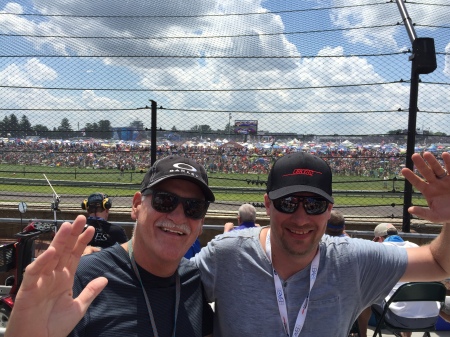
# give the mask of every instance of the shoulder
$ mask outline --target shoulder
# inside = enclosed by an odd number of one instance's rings
[[[327,252],[328,250],[333,251],[337,251],[344,250],[350,248],[351,248],[354,243],[352,240],[355,240],[347,236],[332,236],[325,234],[324,234],[321,240],[321,249],[324,248]]]
[[[382,283],[384,288],[389,289],[398,281],[405,271],[408,261],[406,250],[395,246],[382,244],[363,239],[324,236],[320,246],[322,273],[328,277],[332,274],[334,279],[344,278],[352,282],[356,282],[361,285],[359,289],[364,289],[364,292],[371,293],[377,288],[372,285]]]
[[[222,247],[234,246],[234,248],[237,243],[239,245],[253,243],[255,239],[259,241],[259,236],[261,231],[261,227],[250,227],[252,228],[247,228],[235,230],[218,235],[211,241],[213,244],[218,245]]]
[[[80,260],[76,275],[79,279],[86,279],[90,280],[93,278],[106,275],[110,273],[114,273],[118,270],[128,268],[129,264],[129,258],[126,252],[118,243],[110,247],[105,248],[98,252],[83,256]]]
[[[351,260],[383,259],[384,260],[395,259],[399,256],[403,256],[403,253],[397,254],[399,247],[393,245],[381,244],[373,242],[369,240],[349,237],[332,237],[328,235],[324,235],[321,242],[321,249],[323,248],[327,257],[348,256],[348,260]],[[404,257],[400,257],[401,260]]]
[[[220,260],[235,261],[245,256],[252,256],[262,253],[262,248],[259,240],[261,229],[263,227],[254,227],[241,230],[235,230],[222,234],[218,235],[213,239],[204,247],[201,250],[194,258],[198,264],[200,260]]]
[[[196,264],[192,261],[188,259],[184,258],[182,258],[179,265],[178,272],[181,278],[181,279],[186,280],[190,279],[195,278],[199,275],[199,270]]]

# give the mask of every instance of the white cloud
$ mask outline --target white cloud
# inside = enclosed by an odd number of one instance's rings
[[[21,86],[41,86],[43,82],[52,80],[56,79],[57,75],[56,71],[42,63],[36,58],[32,58],[24,63],[13,63],[9,65],[4,69],[0,71],[0,81],[6,85]]]
[[[104,109],[107,108],[105,107],[118,109],[123,108],[123,104],[120,101],[108,98],[109,97],[101,96],[97,95],[94,91],[90,90],[85,90],[87,91],[83,91],[81,95],[81,99],[83,103],[82,105],[88,107],[92,109]]]
[[[28,91],[28,95],[36,95],[25,100],[23,92],[6,97],[4,90],[0,95],[14,106],[54,107],[101,109],[108,108],[121,109],[143,106],[150,97],[166,108],[214,110],[345,112],[384,110],[408,107],[409,85],[405,83],[373,86],[355,86],[361,84],[392,81],[391,75],[369,57],[341,57],[357,44],[371,52],[404,50],[407,46],[397,36],[404,27],[345,31],[340,40],[323,42],[322,35],[317,34],[317,57],[302,58],[306,47],[301,38],[290,35],[267,35],[287,31],[304,31],[304,22],[286,19],[280,14],[226,16],[222,17],[213,14],[248,13],[265,13],[271,1],[244,0],[190,1],[136,1],[98,0],[35,0],[34,9],[44,14],[91,15],[151,15],[155,18],[79,18],[54,16],[41,18],[13,15],[0,15],[0,33],[39,35],[98,37],[114,36],[118,39],[22,38],[29,43],[21,47],[30,52],[57,55],[148,55],[156,57],[106,57],[98,59],[72,58],[57,60],[63,65],[55,69],[56,60],[35,58],[23,63],[15,61],[0,71],[0,80],[8,85],[43,86],[50,81],[56,86],[86,88],[104,87],[149,89],[144,102],[126,94],[91,90],[74,92]],[[327,114],[279,114],[276,130],[308,133],[358,133],[386,131],[386,127],[399,128],[407,124],[407,113],[401,112],[390,115],[354,114],[331,115]],[[340,29],[399,22],[399,14],[395,3],[381,3],[376,6],[359,6],[337,9],[330,12],[326,23]],[[188,119],[185,112],[161,111],[160,121],[170,127],[180,121],[185,129],[205,120],[205,116],[192,114]],[[435,11],[419,9],[427,6],[410,6],[410,13],[419,18],[421,14],[428,20],[444,21],[445,17]],[[228,121],[228,113],[218,113],[216,119],[207,120],[213,129],[223,128]],[[274,116],[261,114],[257,117],[260,121],[260,129],[267,130],[274,128]],[[434,86],[434,90],[444,96],[434,101],[433,109],[443,108],[448,101],[445,88]],[[96,114],[123,124],[130,112],[122,112],[119,118],[105,112]],[[3,10],[9,12],[20,13],[24,11],[20,4],[8,3]],[[248,88],[298,88],[298,90],[273,90],[249,91]],[[343,2],[333,1],[335,5],[357,5],[361,1],[351,0]],[[233,113],[234,119],[249,119],[248,115]],[[216,56],[247,56],[248,58],[221,58]],[[195,58],[170,58],[169,56],[199,56]],[[449,77],[448,55],[444,72]],[[339,118],[343,123],[329,123],[333,118]],[[191,16],[189,18],[175,17],[167,18],[167,15]],[[193,92],[177,92],[176,89],[189,89]],[[410,67],[405,55],[404,69]],[[249,58],[271,55],[275,58]],[[292,56],[292,58],[276,58],[276,56]],[[317,25],[325,23],[317,19]]]
[[[345,2],[346,7],[332,10],[330,16],[332,23],[339,28],[369,27],[390,24],[394,25],[399,19],[399,15],[395,3],[388,4],[393,8],[387,12],[385,6],[373,6],[349,7],[362,3],[357,0],[350,0]],[[388,48],[399,49],[395,40],[394,35],[396,27],[388,27],[369,29],[348,30],[342,34],[350,43],[361,43],[377,49]],[[332,1],[337,6],[342,5],[342,1]]]

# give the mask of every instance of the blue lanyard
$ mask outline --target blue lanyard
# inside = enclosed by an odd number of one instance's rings
[[[148,311],[149,316],[151,323],[154,337],[159,337],[154,317],[148,296],[146,292],[135,261],[133,251],[131,240],[128,240],[128,251],[132,266],[135,273],[140,283],[143,293]],[[176,276],[176,297],[175,308],[174,323],[173,332],[172,336],[175,337],[176,328],[178,311],[180,299],[180,292],[181,294],[180,285],[180,277],[177,269]]]

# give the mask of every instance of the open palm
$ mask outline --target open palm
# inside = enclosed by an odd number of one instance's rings
[[[67,336],[83,316],[89,306],[95,298],[107,284],[107,279],[102,277],[92,280],[75,300],[72,296],[72,288],[75,274],[81,255],[87,244],[93,236],[94,228],[90,226],[83,232],[86,220],[84,216],[78,216],[73,223],[63,223],[47,250],[26,268],[23,281],[17,295],[5,335],[6,337],[21,336],[51,337],[62,336]]]
[[[439,223],[446,223],[450,217],[450,193],[450,176],[444,174],[450,170],[450,154],[446,152],[441,155],[444,162],[445,167],[443,168],[431,152],[424,152],[423,157],[418,154],[413,154],[412,159],[416,167],[422,176],[422,178],[415,174],[410,170],[405,167],[402,171],[403,176],[409,180],[414,187],[426,198],[428,204],[428,208],[425,207],[413,206],[409,208],[409,212],[432,222]]]

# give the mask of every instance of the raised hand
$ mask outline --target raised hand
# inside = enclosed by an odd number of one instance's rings
[[[94,234],[94,228],[89,226],[83,233],[86,217],[79,215],[72,224],[65,222],[61,226],[48,249],[26,268],[23,281],[16,298],[6,332],[5,337],[29,336],[42,337],[48,337],[67,336],[83,316],[91,303],[107,284],[106,278],[102,277],[95,279],[89,283],[83,291],[76,299],[72,299],[72,288],[75,274],[81,255]]]
[[[450,223],[450,177],[447,172],[450,171],[450,154],[446,152],[442,154],[445,167],[442,167],[433,154],[429,152],[424,152],[423,157],[415,153],[412,157],[413,162],[423,178],[420,177],[407,168],[402,169],[402,173],[411,183],[427,199],[428,207],[411,206],[408,210],[411,214],[416,215],[421,218],[437,223]]]

